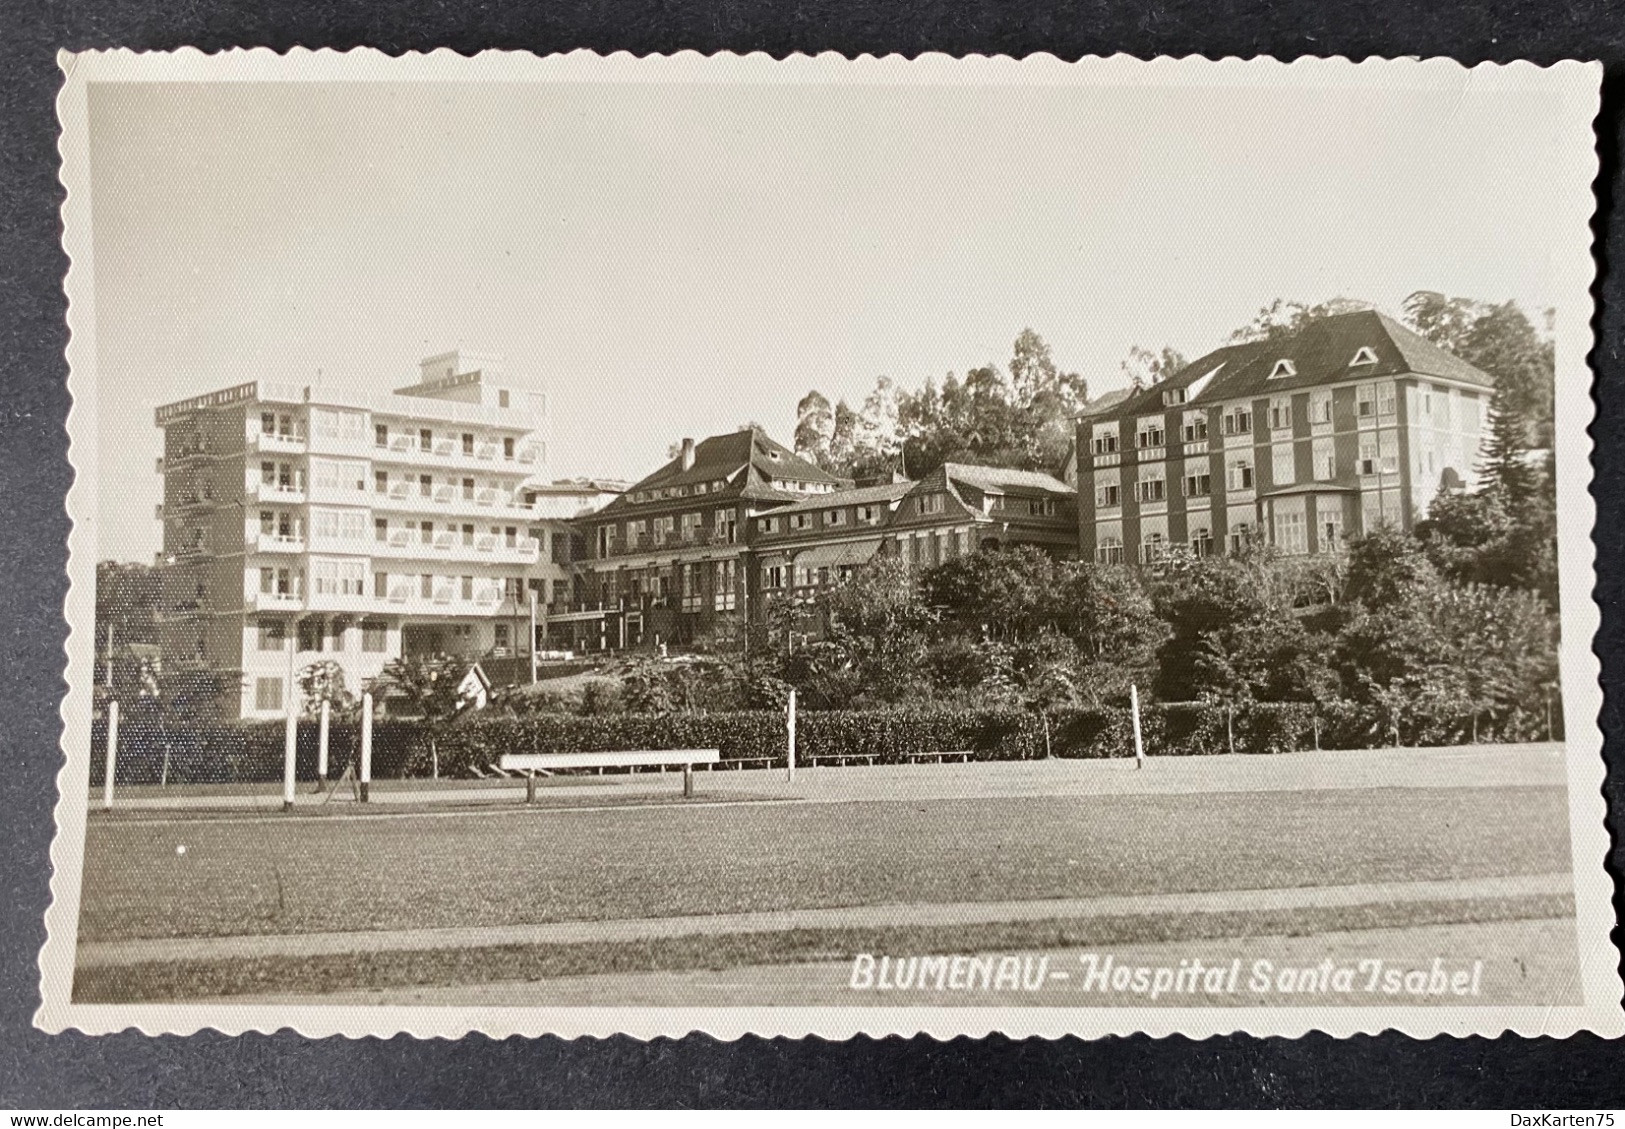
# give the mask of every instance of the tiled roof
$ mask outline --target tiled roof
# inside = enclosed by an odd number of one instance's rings
[[[1048,473],[1007,468],[955,463],[945,463],[942,468],[943,474],[953,482],[966,484],[985,491],[1005,492],[1012,491],[1033,491],[1043,493],[1075,494],[1075,488]]]
[[[607,505],[599,513],[618,512],[631,504],[631,497],[641,492],[705,482],[729,480],[728,493],[754,500],[801,501],[806,495],[778,490],[771,486],[773,480],[793,480],[840,485],[845,482],[804,459],[756,428],[747,428],[736,432],[707,438],[695,444],[693,465],[684,470],[680,455],[626,489],[624,494]],[[743,482],[734,481],[736,474],[748,468]]]
[[[910,481],[843,490],[802,499],[791,505],[775,510],[774,514],[782,514],[822,510],[851,505],[859,505],[893,501],[906,495],[915,484]]]
[[[1295,336],[1256,344],[1254,354],[1244,363],[1228,367],[1197,399],[1203,402],[1302,389],[1338,381],[1415,374],[1448,379],[1488,389],[1493,388],[1493,378],[1437,346],[1387,316],[1375,311],[1362,311],[1315,319]],[[1351,363],[1362,349],[1370,349],[1376,362],[1355,366]],[[1272,376],[1282,360],[1291,363],[1293,375]]]
[[[1437,377],[1491,390],[1493,378],[1378,311],[1360,311],[1314,319],[1296,334],[1280,339],[1223,346],[1190,363],[1168,379],[1122,400],[1096,417],[1105,420],[1163,411],[1163,392],[1187,387],[1211,373],[1212,379],[1190,399],[1196,405],[1290,391],[1342,381],[1413,374]],[[1363,348],[1371,350],[1376,362],[1355,366],[1351,363]],[[1272,376],[1281,361],[1291,362],[1292,375]]]

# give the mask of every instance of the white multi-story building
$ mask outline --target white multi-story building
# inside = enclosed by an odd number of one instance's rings
[[[498,358],[455,351],[422,361],[422,380],[388,395],[372,396],[330,386],[250,382],[158,408],[155,421],[165,431],[164,496],[158,515],[164,526],[163,660],[167,668],[197,666],[242,675],[240,717],[270,717],[286,710],[296,671],[327,659],[343,668],[347,687],[356,692],[395,657],[439,653],[504,656],[528,650],[529,601],[548,559],[531,533],[538,517],[523,490],[546,466],[546,394],[507,383]]]

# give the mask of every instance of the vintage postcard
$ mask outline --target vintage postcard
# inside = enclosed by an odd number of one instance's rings
[[[1605,854],[1588,428],[1596,64],[1462,66],[1450,60],[676,57],[108,52],[62,56],[73,460],[69,680],[40,1025],[43,1029],[410,1034],[980,1034],[1625,1033]]]

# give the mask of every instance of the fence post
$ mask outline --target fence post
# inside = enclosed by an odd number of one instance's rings
[[[297,714],[293,705],[290,701],[285,720],[284,749],[283,798],[282,810],[286,812],[291,811],[294,805],[297,745]]]
[[[1136,770],[1142,769],[1144,765],[1144,758],[1139,701],[1136,685],[1131,684],[1131,704],[1136,764]]]
[[[787,735],[787,782],[795,782],[797,725],[796,719],[797,703],[796,690],[792,688],[789,692],[786,715]]]
[[[320,792],[324,790],[329,768],[330,701],[324,697],[320,705],[320,712],[316,792]]]
[[[113,807],[114,785],[115,778],[119,721],[119,704],[116,699],[109,703],[107,738],[107,746],[105,756],[105,774],[103,792],[103,808],[110,811]]]
[[[362,694],[360,766],[359,775],[359,800],[363,803],[369,802],[373,736],[373,705],[371,691]]]

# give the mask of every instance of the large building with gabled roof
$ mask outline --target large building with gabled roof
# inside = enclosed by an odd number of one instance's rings
[[[1316,319],[1290,337],[1220,347],[1163,381],[1079,418],[1077,435],[1079,542],[1083,557],[1103,563],[1149,563],[1177,544],[1201,556],[1262,540],[1288,555],[1337,552],[1347,537],[1387,524],[1410,530],[1440,491],[1472,486],[1494,380],[1485,373],[1377,311],[1363,311]]]
[[[588,647],[622,648],[668,643],[682,646],[709,635],[743,632],[760,593],[755,591],[748,557],[757,515],[850,487],[851,482],[825,472],[753,426],[702,440],[682,439],[675,457],[583,521],[585,554],[577,563],[577,592],[573,605],[550,614],[550,625],[574,624],[572,636]]]
[[[764,603],[778,597],[806,598],[843,581],[879,556],[894,556],[913,567],[928,568],[987,549],[1030,544],[1062,558],[1076,556],[1075,490],[1059,479],[1046,473],[948,462],[917,481],[902,480],[836,491],[768,511],[754,521],[753,561]]]

